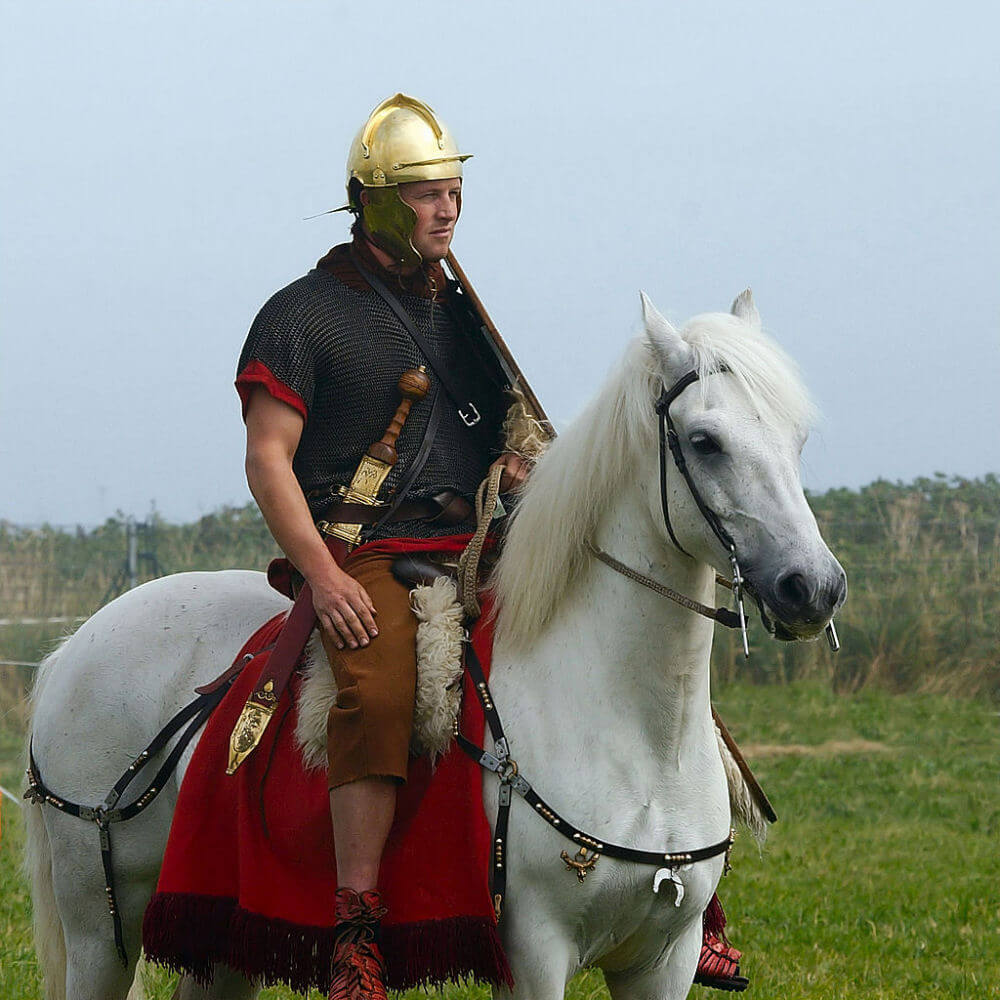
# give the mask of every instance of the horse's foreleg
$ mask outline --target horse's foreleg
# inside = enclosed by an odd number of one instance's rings
[[[526,897],[518,899],[518,906],[505,915],[501,926],[504,945],[515,983],[513,990],[493,988],[494,1000],[562,1000],[569,978],[578,970],[579,960],[577,949],[554,920],[546,920],[541,901],[531,902]]]
[[[207,987],[200,986],[189,976],[182,976],[171,1000],[251,1000],[259,995],[259,988],[248,981],[244,977],[225,966],[216,966],[212,984]]]
[[[669,946],[660,962],[654,966],[635,973],[623,972],[605,972],[605,978],[612,1000],[681,1000],[688,996],[695,974],[702,941],[702,920],[696,920]]]

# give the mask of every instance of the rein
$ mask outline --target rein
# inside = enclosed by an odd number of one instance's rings
[[[683,607],[712,620],[726,627],[734,629],[741,627],[739,616],[728,608],[712,608],[682,594],[663,584],[632,569],[592,543],[588,541],[586,545],[591,554],[620,574],[636,582],[658,594],[674,601]],[[730,582],[716,575],[716,584],[731,588]]]

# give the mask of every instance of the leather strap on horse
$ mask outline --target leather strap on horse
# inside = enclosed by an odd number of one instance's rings
[[[648,851],[605,842],[573,826],[551,807],[519,772],[518,763],[510,756],[510,749],[483,670],[472,644],[467,642],[464,646],[463,664],[472,681],[494,742],[494,752],[490,753],[457,732],[456,740],[463,751],[485,769],[496,774],[500,782],[497,817],[493,840],[492,891],[497,920],[501,915],[506,886],[507,860],[506,843],[512,792],[516,792],[555,830],[576,845],[581,861],[574,863],[563,851],[563,858],[570,869],[579,865],[578,872],[591,868],[601,856],[672,870],[725,853],[728,857],[735,835],[733,829],[724,840],[704,848],[681,852]]]
[[[23,797],[33,804],[48,804],[65,813],[95,823],[98,829],[102,866],[105,878],[105,891],[113,924],[116,949],[123,966],[128,967],[128,958],[124,942],[123,928],[114,884],[110,824],[131,819],[147,808],[162,790],[188,744],[226,693],[235,678],[252,657],[245,657],[234,664],[220,680],[175,714],[130,765],[100,805],[92,807],[74,803],[57,795],[47,787],[42,778],[30,744],[27,774],[29,786]],[[144,791],[125,807],[117,807],[121,797],[150,760],[163,749],[186,724],[186,728]]]
[[[499,498],[499,485],[504,470],[502,466],[495,466],[490,469],[488,477],[481,483],[477,491],[475,506],[477,521],[476,531],[459,558],[457,584],[458,597],[467,618],[472,621],[480,617],[481,609],[478,599],[478,576],[479,564],[488,532],[494,518]]]
[[[735,629],[740,628],[739,616],[728,608],[712,608],[682,594],[663,584],[632,569],[592,543],[587,541],[587,548],[598,559],[620,574],[671,600],[689,610],[712,620],[728,628]],[[730,583],[717,576],[715,581],[731,587]]]

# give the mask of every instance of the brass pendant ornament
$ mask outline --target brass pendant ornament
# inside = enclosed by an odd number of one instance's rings
[[[473,155],[460,153],[451,133],[430,107],[416,98],[398,92],[376,107],[354,139],[348,157],[346,178],[349,208],[362,216],[366,229],[376,244],[404,268],[418,267],[423,258],[411,242],[417,215],[400,197],[399,184],[462,177],[462,163]],[[367,192],[366,205],[361,196],[361,191]]]
[[[574,872],[581,883],[585,881],[588,873],[593,870],[601,857],[600,853],[593,852],[588,855],[587,848],[581,847],[572,859],[564,849],[559,856],[564,863],[567,871]]]

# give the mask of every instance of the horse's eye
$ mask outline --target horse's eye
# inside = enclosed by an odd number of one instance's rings
[[[702,431],[698,431],[691,434],[689,438],[690,443],[696,452],[701,455],[710,455],[722,453],[722,448],[718,441],[708,433]]]

